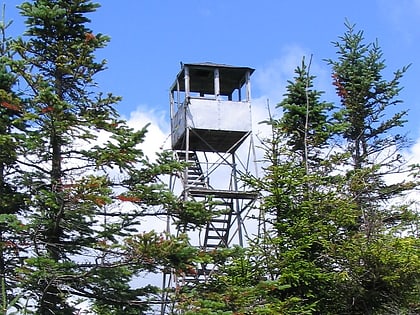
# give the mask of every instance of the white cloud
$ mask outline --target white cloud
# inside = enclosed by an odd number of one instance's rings
[[[415,142],[404,154],[407,160],[410,164],[420,163],[420,138],[417,138]]]
[[[154,153],[161,151],[162,148],[168,149],[170,146],[169,129],[170,124],[167,117],[168,115],[165,111],[145,110],[143,105],[142,107],[138,107],[135,111],[130,113],[130,116],[127,120],[128,125],[136,130],[139,130],[149,124],[144,142],[142,148],[145,154],[151,158],[156,154]]]
[[[269,136],[270,132],[270,127],[265,124],[260,124],[260,122],[268,119],[270,114],[274,118],[279,118],[282,114],[281,109],[277,109],[276,106],[283,99],[289,81],[293,81],[296,67],[300,66],[304,57],[306,65],[310,67],[309,71],[311,75],[315,76],[314,83],[314,89],[321,91],[325,91],[325,97],[321,96],[321,100],[328,100],[335,97],[334,89],[331,83],[330,72],[326,63],[315,56],[311,57],[311,53],[301,46],[295,45],[289,45],[284,47],[280,55],[263,66],[258,68],[252,78],[253,88],[258,91],[259,97],[252,100],[252,111],[253,133],[260,139]]]
[[[260,95],[263,95],[265,99],[269,99],[277,103],[282,97],[285,92],[285,88],[287,81],[293,78],[294,70],[301,62],[303,56],[308,56],[307,50],[297,45],[290,45],[285,47],[281,53],[280,57],[272,60],[265,65],[257,69],[252,79],[254,87],[258,90]]]
[[[322,60],[318,59],[318,56],[314,55],[306,49],[298,45],[289,45],[284,47],[278,58],[272,60],[256,70],[253,79],[253,88],[258,91],[259,97],[253,101],[253,103],[262,104],[263,102],[265,109],[268,99],[272,110],[282,100],[285,93],[288,81],[292,81],[295,76],[295,69],[302,64],[302,59],[305,58],[305,64],[310,67],[309,71],[311,75],[315,76],[314,85],[315,89],[329,92],[333,91],[328,65]]]
[[[276,109],[276,105],[282,100],[286,91],[287,81],[293,79],[295,68],[300,65],[303,57],[309,55],[305,49],[297,45],[289,45],[284,47],[279,57],[272,60],[261,66],[256,69],[255,74],[251,77],[253,90],[258,91],[259,98],[252,98],[252,124],[253,132],[257,139],[263,139],[270,135],[270,126],[260,122],[267,120],[271,114],[275,118],[279,118],[280,112]]]

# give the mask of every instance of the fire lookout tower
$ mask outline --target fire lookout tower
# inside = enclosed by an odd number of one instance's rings
[[[232,245],[244,246],[244,236],[247,231],[243,218],[253,209],[257,196],[255,192],[247,191],[240,175],[248,173],[255,164],[255,152],[251,135],[251,100],[250,77],[255,70],[251,68],[209,63],[190,63],[183,64],[170,90],[170,104],[172,149],[178,160],[188,162],[188,167],[171,183],[173,190],[185,200],[205,201],[211,198],[212,206],[209,210],[217,213],[197,235],[190,235],[191,242],[208,252],[221,247],[228,247]],[[197,274],[187,275],[182,279],[167,279],[163,282],[175,282],[179,285],[187,285],[195,281],[205,281],[217,270],[217,266],[197,266]]]

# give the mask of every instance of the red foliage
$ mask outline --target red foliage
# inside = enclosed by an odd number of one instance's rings
[[[42,114],[43,113],[45,113],[53,111],[53,107],[52,106],[48,106],[41,109]]]
[[[91,33],[85,33],[85,41],[86,43],[92,40],[96,39],[95,35]]]
[[[333,81],[333,85],[336,86],[337,93],[339,97],[341,97],[343,103],[348,96],[348,92],[342,84],[340,79],[338,75],[334,73],[335,74],[332,74]]]
[[[97,206],[103,206],[107,203],[106,202],[103,198],[99,197],[97,197],[93,200],[94,202]]]
[[[188,266],[186,272],[188,275],[197,275],[197,271],[195,267],[192,266]]]
[[[16,105],[8,103],[9,102],[2,101],[0,104],[4,107],[11,110],[19,112],[20,111],[20,107]]]
[[[122,201],[135,202],[139,202],[142,200],[139,197],[131,196],[118,195],[116,198]]]
[[[8,240],[4,242],[4,246],[10,248],[17,248],[17,245],[12,241]]]

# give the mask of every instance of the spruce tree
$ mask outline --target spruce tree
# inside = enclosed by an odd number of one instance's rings
[[[417,187],[418,166],[407,165],[400,151],[407,143],[405,138],[398,133],[398,127],[403,126],[406,112],[392,109],[402,102],[396,98],[401,89],[399,81],[407,68],[395,71],[393,78],[388,81],[383,77],[384,64],[378,43],[364,45],[363,32],[355,32],[352,26],[347,25],[348,30],[336,45],[338,53],[337,61],[329,60],[333,70],[333,82],[341,101],[332,113],[332,106],[311,101],[311,82],[307,73],[296,77],[294,82],[289,82],[288,93],[281,103],[284,107],[283,118],[267,121],[273,126],[273,137],[264,141],[267,163],[262,180],[256,180],[255,185],[264,195],[262,206],[269,229],[250,257],[258,257],[255,270],[262,270],[283,289],[274,291],[280,302],[294,301],[301,311],[310,314],[383,314],[403,312],[415,312],[418,308],[419,267],[418,260],[418,216],[416,205],[405,197]],[[325,131],[323,141],[314,141],[317,131]],[[403,180],[390,182],[390,177],[400,176]]]
[[[329,175],[332,161],[326,146],[331,144],[337,128],[334,124],[334,118],[332,112],[333,104],[320,100],[322,92],[313,88],[315,76],[309,73],[310,68],[303,60],[301,66],[296,68],[294,80],[288,81],[287,92],[284,99],[277,105],[284,113],[279,119],[272,118],[267,121],[272,127],[272,136],[264,141],[266,163],[262,179],[256,179],[254,183],[264,196],[261,206],[264,216],[266,229],[260,241],[256,241],[251,250],[258,258],[255,268],[264,268],[267,277],[281,289],[273,290],[272,297],[278,299],[278,304],[284,303],[287,307],[282,311],[286,314],[300,313],[305,314],[313,314],[322,311],[322,301],[328,299],[328,288],[334,283],[334,274],[331,269],[326,268],[328,253],[332,241],[337,232],[337,225],[345,224],[342,216],[338,217],[336,212],[330,210],[341,206],[336,196],[336,190],[328,187],[332,179]],[[331,226],[324,223],[330,222]]]
[[[334,45],[337,49],[337,60],[327,60],[332,68],[333,83],[341,102],[339,114],[344,129],[342,133],[342,147],[349,158],[341,167],[343,184],[343,197],[352,196],[352,202],[347,206],[353,209],[354,225],[336,251],[335,259],[339,270],[346,273],[346,280],[338,285],[341,296],[336,300],[347,301],[343,304],[338,303],[334,311],[339,313],[366,314],[387,313],[387,306],[392,305],[403,311],[412,300],[412,294],[418,287],[419,280],[418,265],[409,256],[418,255],[418,240],[412,227],[418,219],[414,205],[407,197],[418,185],[415,179],[418,168],[407,164],[400,151],[409,144],[399,128],[405,124],[407,112],[399,106],[402,102],[398,97],[401,90],[400,81],[408,67],[395,71],[390,80],[385,79],[384,73],[386,68],[382,52],[377,42],[365,44],[363,31],[355,31],[354,26],[346,22],[347,31]]]
[[[287,138],[286,145],[301,156],[302,164],[309,167],[312,160],[320,160],[321,150],[326,147],[333,134],[334,128],[331,112],[334,107],[332,103],[318,100],[322,94],[321,92],[313,89],[313,83],[315,76],[310,74],[310,66],[305,63],[303,58],[301,66],[295,69],[296,76],[293,81],[288,81],[286,97],[277,106],[283,110],[283,115],[277,127],[280,133]]]
[[[5,15],[5,7],[4,5],[2,19],[0,23],[0,127],[0,145],[1,149],[0,154],[0,273],[2,296],[2,309],[7,310],[14,305],[17,298],[15,289],[18,284],[18,276],[17,269],[20,265],[24,252],[25,245],[27,240],[24,226],[20,219],[20,215],[25,209],[25,195],[20,187],[20,179],[15,176],[19,171],[17,148],[22,144],[22,136],[25,126],[21,119],[22,114],[21,99],[14,93],[13,89],[17,80],[10,67],[13,55],[10,46],[11,39],[7,35],[7,29],[13,22],[6,22]]]
[[[100,314],[141,314],[150,308],[152,299],[157,297],[158,290],[141,280],[133,282],[142,272],[159,272],[173,268],[181,271],[190,267],[195,250],[189,246],[185,238],[175,238],[150,232],[142,233],[141,221],[144,216],[173,213],[178,216],[188,206],[181,203],[160,180],[159,176],[179,171],[183,166],[173,161],[169,152],[160,153],[155,162],[149,161],[141,148],[146,132],[146,127],[137,131],[128,127],[115,109],[120,97],[100,92],[96,86],[95,75],[104,70],[106,62],[95,58],[96,49],[105,47],[110,38],[90,29],[88,15],[100,6],[88,0],[37,0],[23,3],[19,8],[26,21],[25,37],[14,40],[11,46],[16,56],[11,65],[10,70],[19,82],[22,96],[20,119],[26,125],[22,146],[10,149],[10,156],[15,150],[20,170],[15,176],[21,181],[20,189],[26,194],[25,210],[21,215],[29,240],[26,258],[16,270],[20,278],[19,286],[22,297],[21,301],[38,314],[73,314],[83,306]],[[98,135],[106,135],[107,140],[99,142]]]

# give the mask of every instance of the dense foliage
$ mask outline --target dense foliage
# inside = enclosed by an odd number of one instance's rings
[[[251,241],[250,247],[224,265],[221,274],[205,287],[199,286],[186,292],[181,307],[186,314],[416,314],[419,310],[420,291],[419,254],[419,215],[415,201],[410,199],[418,184],[418,165],[408,165],[401,153],[408,140],[397,131],[403,125],[407,111],[393,108],[402,102],[397,98],[401,88],[399,82],[407,68],[396,71],[389,81],[383,77],[384,64],[378,43],[364,44],[363,32],[354,31],[354,26],[346,23],[347,31],[335,44],[339,58],[326,61],[332,68],[332,78],[340,103],[336,104],[320,101],[322,93],[313,88],[315,76],[310,74],[310,63],[297,66],[295,79],[288,82],[287,93],[277,107],[284,112],[280,118],[271,117],[265,122],[272,127],[272,135],[261,143],[265,152],[264,174],[262,178],[248,178],[249,183],[260,192],[263,198],[261,203],[263,234]]]
[[[190,268],[190,262],[196,250],[183,237],[177,238],[152,232],[142,233],[141,220],[146,216],[169,213],[180,218],[180,209],[193,208],[200,216],[201,205],[181,203],[158,178],[162,175],[171,174],[181,169],[182,165],[172,160],[170,152],[162,152],[155,161],[151,161],[144,155],[141,145],[146,133],[146,127],[137,131],[128,127],[126,122],[119,117],[115,107],[121,97],[99,92],[93,77],[105,68],[105,60],[96,60],[94,53],[97,49],[105,47],[110,38],[89,29],[87,16],[100,6],[87,0],[65,1],[38,0],[22,3],[19,8],[26,21],[27,29],[23,37],[9,39],[5,36],[6,24],[2,24],[3,42],[1,49],[0,86],[0,105],[1,116],[0,141],[2,148],[0,157],[1,247],[0,265],[4,310],[42,314],[72,314],[82,308],[89,308],[99,314],[142,314],[153,304],[149,300],[159,300],[158,288],[151,286],[139,275],[150,272],[160,273],[171,268],[179,270]]]

